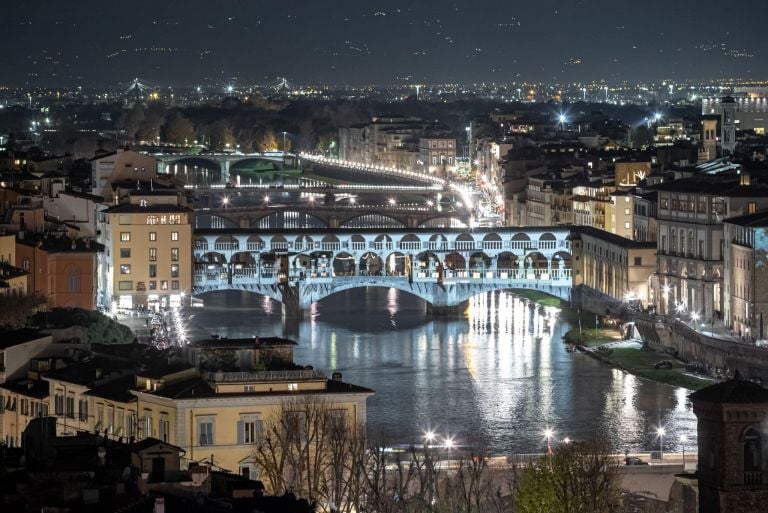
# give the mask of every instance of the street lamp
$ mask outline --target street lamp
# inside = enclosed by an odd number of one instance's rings
[[[389,204],[393,206],[396,205],[396,199],[394,198],[389,198]]]
[[[453,437],[447,436],[444,439],[444,444],[446,449],[450,450],[454,448],[455,446],[455,441]]]
[[[680,435],[679,439],[681,443],[682,452],[683,458],[683,470],[685,473],[686,461],[685,448],[685,444],[687,441],[687,436],[683,434],[684,435]]]
[[[544,433],[543,433],[547,443],[547,454],[551,456],[552,455],[551,444],[551,439],[552,439],[554,435],[554,431],[552,428],[548,427],[544,430]]]
[[[659,441],[660,459],[663,459],[663,437],[665,433],[665,429],[662,427],[658,427],[656,431]]]
[[[430,444],[434,441],[436,437],[436,433],[431,430],[429,430],[424,432],[424,437],[426,444]]]

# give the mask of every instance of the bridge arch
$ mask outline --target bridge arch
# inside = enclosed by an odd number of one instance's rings
[[[315,247],[315,242],[311,236],[303,234],[297,237],[294,244],[295,251],[312,251]]]
[[[491,266],[492,258],[483,252],[475,252],[470,256],[469,260],[469,264],[470,269],[477,270],[482,270],[489,269]]]
[[[221,183],[222,179],[222,166],[220,162],[214,159],[203,156],[185,156],[180,158],[166,162],[165,169],[165,174],[169,175],[176,181],[185,185],[191,185],[204,186]]]
[[[360,259],[359,264],[359,268],[361,272],[361,275],[368,276],[382,276],[384,269],[384,262],[378,254],[371,252],[366,252]]]
[[[255,226],[261,229],[328,229],[327,223],[318,217],[309,213],[296,210],[276,210],[255,218]]]
[[[239,227],[237,222],[227,217],[220,215],[202,212],[195,215],[195,229],[231,229]]]
[[[239,251],[239,252],[233,254],[229,262],[234,265],[239,265],[252,268],[256,266],[257,259],[252,252]]]
[[[200,256],[196,261],[199,263],[206,264],[225,265],[228,263],[225,255],[221,253],[213,251],[208,251],[200,255]]]
[[[341,252],[334,255],[332,266],[334,276],[356,276],[356,271],[355,258],[350,254],[346,252]]]
[[[250,235],[246,241],[247,249],[250,251],[261,251],[265,248],[265,243],[261,237],[257,235]]]
[[[466,270],[467,264],[465,257],[460,253],[455,251],[446,255],[444,261],[444,265],[447,270],[456,271],[462,271]]]
[[[544,270],[549,268],[549,260],[541,253],[537,251],[526,254],[525,258],[526,268],[532,270]]]
[[[401,228],[405,227],[404,223],[390,216],[382,214],[363,214],[352,217],[341,224],[341,228],[363,229],[367,228],[372,229]]]
[[[515,254],[509,251],[505,251],[497,255],[497,268],[502,269],[513,270],[518,268],[519,264],[519,257]]]
[[[396,251],[389,254],[386,259],[386,268],[388,276],[404,276],[408,274],[410,263],[410,258],[406,255],[398,251]]]
[[[551,250],[557,248],[557,239],[555,235],[549,232],[547,232],[540,235],[538,239],[538,249]]]

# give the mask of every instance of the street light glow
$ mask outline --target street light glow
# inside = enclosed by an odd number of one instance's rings
[[[425,440],[427,443],[431,443],[435,440],[436,436],[435,432],[431,430],[429,430],[424,432],[424,436]]]

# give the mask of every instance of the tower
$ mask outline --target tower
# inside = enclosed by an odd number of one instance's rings
[[[694,411],[698,419],[698,443],[699,513],[725,513],[729,512],[752,513],[764,512],[768,500],[768,433],[765,426],[768,421],[768,390],[752,382],[744,380],[737,370],[733,379],[705,388],[690,395]]]
[[[723,150],[723,154],[730,154],[734,152],[736,145],[736,119],[737,105],[733,97],[727,96],[722,98],[720,103],[721,119],[721,145]]]
[[[717,128],[718,118],[713,116],[705,116],[702,120],[702,146],[699,155],[699,162],[703,162],[715,159],[717,156]]]

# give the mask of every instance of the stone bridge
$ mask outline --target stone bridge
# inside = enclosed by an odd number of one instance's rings
[[[283,169],[286,165],[293,166],[298,165],[297,156],[292,154],[279,152],[255,153],[247,153],[233,152],[231,153],[205,153],[197,154],[175,153],[160,153],[150,155],[157,160],[158,174],[168,174],[168,168],[173,164],[188,160],[203,161],[211,163],[219,167],[221,171],[221,183],[226,185],[230,180],[230,170],[231,166],[240,162],[251,161],[260,161],[267,162],[279,169]]]
[[[210,291],[229,290],[251,291],[282,302],[286,317],[300,317],[316,302],[335,293],[354,288],[369,287],[395,288],[424,299],[433,314],[460,312],[472,296],[491,291],[515,289],[535,289],[569,301],[572,284],[570,232],[566,227],[520,229],[509,228],[464,230],[460,229],[359,229],[287,230],[197,230],[193,247],[195,266],[193,295],[199,297]]]
[[[434,207],[411,205],[338,205],[308,205],[304,207],[297,205],[276,205],[262,204],[237,207],[196,208],[195,226],[197,230],[216,229],[325,229],[353,229],[367,227],[390,228],[465,228],[469,225],[471,214],[465,209],[458,211],[452,210],[438,210]]]

